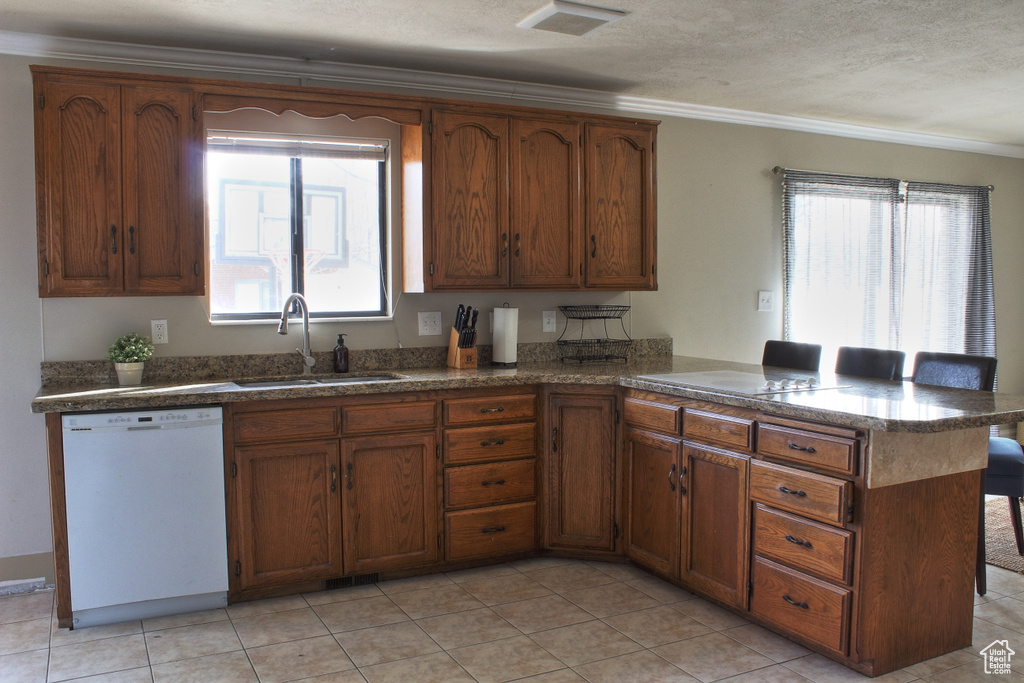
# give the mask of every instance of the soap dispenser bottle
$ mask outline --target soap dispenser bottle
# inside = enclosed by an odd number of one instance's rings
[[[347,373],[349,370],[349,349],[345,346],[343,338],[347,335],[343,333],[338,335],[338,342],[333,351],[333,368],[335,373]]]

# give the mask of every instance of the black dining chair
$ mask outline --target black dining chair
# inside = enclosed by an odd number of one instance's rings
[[[776,340],[769,340],[765,342],[762,360],[762,365],[818,372],[822,345]]]
[[[844,375],[889,380],[902,379],[905,357],[905,353],[901,351],[874,348],[841,346],[838,350],[835,368],[835,373]]]
[[[1001,437],[990,437],[988,449],[988,464],[984,471],[983,494],[996,496],[1006,496],[1009,501],[1012,524],[1019,554],[1024,555],[1024,527],[1022,523],[1020,501],[1024,494],[1024,450],[1020,444],[1012,439]],[[916,383],[958,388],[993,391],[997,358],[992,357],[945,353],[921,352],[916,355],[912,381]],[[985,504],[983,495],[980,504],[977,573],[977,592],[983,596],[987,590],[985,556]]]

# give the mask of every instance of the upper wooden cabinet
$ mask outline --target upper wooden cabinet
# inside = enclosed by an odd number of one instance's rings
[[[429,272],[430,289],[437,291],[519,288],[524,290],[629,289],[656,289],[655,265],[656,235],[654,168],[654,124],[627,121],[596,124],[580,119],[434,110],[432,132],[433,168],[431,175],[433,210]]]
[[[36,126],[37,216],[40,296],[189,295],[204,294],[204,252],[202,160],[202,133],[194,91],[188,84],[139,81],[51,72],[33,67]]]
[[[589,124],[586,131],[585,168],[586,220],[586,264],[585,287],[626,290],[653,290],[657,288],[656,273],[656,237],[654,155],[654,127],[649,125],[603,125]]]

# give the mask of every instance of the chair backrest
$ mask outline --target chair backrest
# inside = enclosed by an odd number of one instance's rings
[[[765,342],[762,360],[762,365],[788,368],[816,372],[819,366],[822,345],[775,340],[769,340]]]
[[[860,347],[841,346],[838,350],[835,371],[838,374],[889,380],[902,379],[905,359],[905,353],[901,351]]]
[[[920,352],[916,354],[912,382],[955,388],[993,391],[995,372],[997,359],[995,357],[933,352]]]

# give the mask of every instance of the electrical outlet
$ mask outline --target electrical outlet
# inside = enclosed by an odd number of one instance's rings
[[[418,315],[418,331],[419,336],[437,336],[442,334],[441,325],[441,312],[419,312]]]
[[[556,311],[543,311],[542,316],[542,331],[545,333],[551,333],[556,332]]]
[[[169,341],[167,320],[163,319],[161,320],[151,320],[151,338],[153,344],[167,344]]]
[[[762,291],[764,290],[758,292],[757,309],[760,312],[772,312],[774,309],[774,293],[771,291]]]

